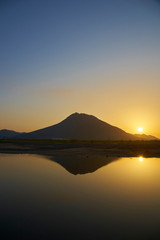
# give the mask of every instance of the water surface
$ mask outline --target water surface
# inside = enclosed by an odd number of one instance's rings
[[[69,238],[76,239],[160,239],[160,159],[156,158],[134,158],[90,159],[91,158],[81,159],[59,158],[25,154],[0,154],[0,219],[1,233],[4,239],[63,239]]]

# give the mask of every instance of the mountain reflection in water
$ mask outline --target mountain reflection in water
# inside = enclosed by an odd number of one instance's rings
[[[89,155],[82,156],[76,155],[74,156],[48,156],[47,158],[57,163],[63,167],[69,172],[72,174],[76,175],[79,174],[85,174],[94,172],[100,168],[109,164],[119,159],[117,157],[113,157],[101,156],[102,157],[96,156],[87,156]]]
[[[63,240],[67,239],[80,240],[95,240],[99,239],[118,240],[140,240],[144,239],[149,240],[160,239],[160,158],[146,158],[142,156],[138,156],[134,158],[111,158],[97,151],[93,152],[89,152],[76,149],[76,150],[55,151],[54,153],[46,156],[29,154],[0,154],[0,191],[1,195],[0,202],[0,223],[1,239],[34,240]]]

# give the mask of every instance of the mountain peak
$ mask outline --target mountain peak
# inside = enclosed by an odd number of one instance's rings
[[[67,117],[71,117],[84,116],[91,116],[89,115],[84,113],[80,113],[76,112],[72,114]]]
[[[66,119],[82,119],[87,118],[88,119],[92,118],[93,120],[93,118],[96,119],[97,119],[95,116],[84,113],[80,113],[76,112],[72,114],[67,117]]]
[[[80,113],[76,112],[74,113],[73,113],[66,118],[75,117],[76,117],[80,115]]]

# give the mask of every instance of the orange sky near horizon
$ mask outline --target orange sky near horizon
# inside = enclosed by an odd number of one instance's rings
[[[160,84],[160,1],[152,0],[120,0],[111,1],[107,0],[83,1],[66,1],[62,0],[63,4],[58,1],[40,0],[38,6],[32,0],[24,1],[9,2],[3,5],[0,11],[1,37],[2,43],[0,47],[1,56],[0,73],[0,129],[6,129],[24,132],[28,132],[56,124],[75,112],[93,115],[110,124],[118,127],[129,133],[138,133],[137,129],[140,125],[144,129],[143,134],[152,135],[160,138],[160,96],[159,92]]]
[[[36,101],[36,95],[34,104],[28,100],[27,95],[25,105],[23,101],[23,108],[19,107],[19,112],[16,111],[17,105],[5,111],[5,122],[1,117],[0,123],[1,129],[5,128],[14,130],[19,131],[25,131],[27,132],[32,131],[52,125],[58,123],[67,117],[71,114],[75,112],[84,113],[95,116],[104,121],[110,124],[118,127],[128,132],[133,134],[138,133],[137,129],[140,125],[144,129],[143,133],[148,135],[152,135],[160,137],[159,124],[158,118],[160,118],[159,114],[156,110],[158,106],[154,105],[156,99],[153,99],[153,102],[147,103],[147,107],[145,106],[145,102],[139,100],[144,98],[143,94],[135,99],[132,95],[134,93],[127,94],[131,96],[130,97],[124,94],[125,89],[117,96],[116,101],[112,95],[112,90],[106,97],[105,90],[101,90],[94,92],[75,90],[75,92],[70,91],[63,93],[59,94],[56,96],[51,94],[43,96],[38,106],[35,102],[40,100],[38,95]],[[55,97],[58,101],[54,102]],[[17,104],[21,106],[21,103]]]

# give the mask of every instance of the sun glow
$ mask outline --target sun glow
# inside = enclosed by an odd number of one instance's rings
[[[138,127],[138,129],[137,129],[139,133],[142,133],[143,132],[143,128],[142,127]]]
[[[139,158],[140,163],[141,162],[143,161],[143,157],[141,155]]]

